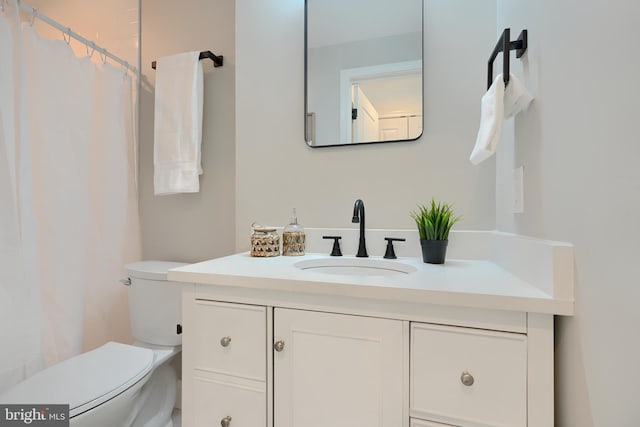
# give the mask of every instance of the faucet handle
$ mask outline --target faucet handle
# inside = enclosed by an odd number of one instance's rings
[[[385,254],[383,258],[388,259],[396,259],[397,257],[394,250],[393,243],[395,241],[406,241],[406,239],[404,238],[400,238],[384,237],[387,242],[387,246]]]
[[[323,236],[323,239],[333,239],[334,241],[332,251],[330,255],[333,256],[342,256],[339,241],[341,238],[341,236]]]

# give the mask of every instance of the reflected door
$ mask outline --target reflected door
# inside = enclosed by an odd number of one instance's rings
[[[420,136],[422,132],[422,115],[415,115],[413,116],[387,117],[379,117],[379,137],[380,141],[390,141],[399,140],[414,139]]]
[[[377,140],[379,132],[379,116],[377,111],[367,96],[358,84],[353,84],[353,109],[356,113],[352,113],[352,143],[371,141]]]

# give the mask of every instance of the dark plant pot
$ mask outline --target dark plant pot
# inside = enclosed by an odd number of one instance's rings
[[[425,263],[438,264],[443,264],[445,261],[447,245],[448,245],[448,240],[420,240],[422,251],[423,260]]]

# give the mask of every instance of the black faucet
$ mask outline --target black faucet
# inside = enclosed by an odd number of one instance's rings
[[[359,244],[358,251],[355,257],[368,257],[366,248],[365,235],[365,211],[364,204],[361,199],[356,199],[354,206],[352,222],[355,223],[360,223]]]

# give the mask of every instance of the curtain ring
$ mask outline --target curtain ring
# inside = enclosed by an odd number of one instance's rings
[[[68,28],[67,29],[63,31],[63,38],[65,42],[69,45],[70,44],[71,36],[70,34],[71,30],[72,29]]]
[[[86,45],[86,49],[87,55],[91,59],[95,51],[95,43],[93,42],[91,42],[89,46],[89,44]],[[89,51],[89,47],[91,46],[91,51]]]
[[[105,49],[101,49],[100,52],[100,54],[103,64],[106,64],[107,58],[106,54],[106,50]]]
[[[32,15],[30,22],[30,26],[33,27],[35,20],[38,14],[38,10],[35,8],[33,8]]]

